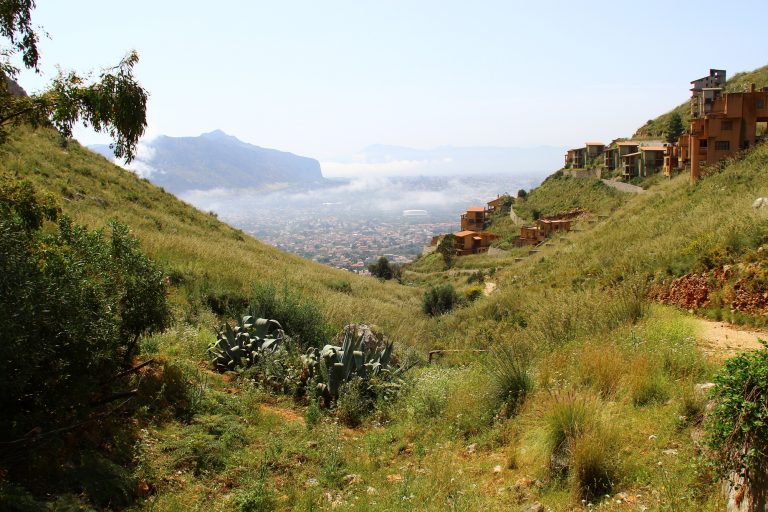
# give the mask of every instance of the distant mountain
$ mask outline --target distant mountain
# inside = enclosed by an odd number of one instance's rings
[[[306,184],[324,182],[318,160],[289,153],[248,144],[219,130],[196,137],[178,137],[160,136],[140,146],[136,159],[129,166],[143,177],[177,195],[192,190],[207,190],[217,188],[256,188],[277,183]],[[107,145],[91,145],[90,149],[110,159],[115,158]]]
[[[550,146],[524,147],[497,147],[487,146],[465,147],[443,146],[432,149],[417,149],[400,146],[376,144],[367,147],[352,159],[333,162],[324,162],[323,167],[329,174],[340,175],[357,175],[376,174],[409,176],[418,175],[442,176],[451,175],[527,174],[544,176],[550,172],[552,168],[562,167],[562,158],[566,148]]]

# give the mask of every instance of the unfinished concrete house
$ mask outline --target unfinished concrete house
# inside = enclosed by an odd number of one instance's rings
[[[749,91],[724,93],[723,88],[726,78],[726,71],[711,69],[709,76],[693,81],[691,104],[691,125],[689,133],[689,153],[692,181],[699,178],[701,164],[713,164],[740,151],[753,146],[764,133],[768,122],[768,87],[757,91],[753,84]]]

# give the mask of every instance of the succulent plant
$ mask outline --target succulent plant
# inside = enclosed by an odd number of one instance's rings
[[[234,328],[227,323],[217,330],[217,340],[207,349],[212,357],[212,362],[218,371],[231,371],[247,368],[257,363],[265,353],[276,352],[285,341],[286,337],[278,321],[260,318],[255,320],[250,314],[242,317]]]
[[[385,373],[391,373],[389,365],[391,359],[393,344],[382,342],[375,337],[368,326],[351,324],[344,328],[342,346],[325,345],[322,350],[315,349],[309,349],[302,359],[309,378],[319,374],[325,378],[325,382],[318,383],[317,388],[318,394],[333,400],[337,399],[342,385],[356,376],[366,381]],[[318,372],[323,364],[325,372]]]

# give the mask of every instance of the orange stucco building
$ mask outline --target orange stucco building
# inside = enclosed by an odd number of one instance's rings
[[[493,233],[485,231],[479,231],[464,230],[454,233],[456,240],[455,249],[458,256],[474,254],[479,254],[487,252],[493,241],[500,237]]]
[[[484,229],[488,211],[483,207],[473,207],[467,209],[466,213],[461,215],[461,231],[481,231]]]
[[[693,81],[691,104],[691,123],[688,140],[688,156],[690,160],[692,181],[699,178],[701,164],[714,164],[722,159],[754,145],[758,139],[758,123],[768,123],[768,87],[757,91],[753,86],[749,91],[724,93],[722,88],[725,83],[725,71],[712,69],[709,76]]]

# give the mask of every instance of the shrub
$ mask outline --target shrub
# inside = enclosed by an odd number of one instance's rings
[[[356,377],[342,385],[339,393],[339,397],[336,403],[336,412],[337,416],[342,423],[350,427],[355,427],[359,425],[371,409],[372,403],[367,391],[367,385],[361,378]]]
[[[765,406],[768,401],[768,346],[758,351],[744,353],[728,360],[714,379],[715,386],[711,395],[715,402],[714,408],[706,423],[708,443],[713,450],[713,458],[716,466],[724,476],[733,470],[749,481],[753,477],[755,468],[764,468],[768,455],[768,410]]]
[[[631,375],[629,384],[631,401],[635,406],[640,407],[652,404],[666,401],[669,396],[668,383],[660,371],[640,365]]]
[[[579,355],[578,368],[580,382],[595,389],[603,398],[610,398],[614,396],[617,390],[618,384],[625,369],[625,361],[619,350],[612,345],[594,345],[590,344],[584,346]]]
[[[127,377],[117,377],[131,365],[141,335],[164,328],[169,318],[162,272],[139,250],[137,240],[131,237],[126,227],[116,222],[110,223],[110,235],[78,226],[64,216],[52,229],[41,230],[44,220],[56,220],[57,210],[44,198],[37,197],[30,185],[0,178],[0,317],[0,410],[0,441],[18,441],[26,451],[40,438],[49,442],[45,448],[48,468],[59,467],[57,457],[69,457],[85,447],[78,443],[56,444],[57,432],[70,432],[80,425],[88,425],[90,435],[77,437],[83,444],[99,442],[100,434],[112,436],[105,422],[90,421],[101,416],[106,417],[127,386]],[[16,459],[19,465],[29,464],[33,457]],[[131,423],[123,421],[110,427],[124,427]]]
[[[253,287],[252,298],[249,305],[249,314],[255,318],[268,318],[276,320],[281,324],[286,333],[297,341],[301,347],[316,346],[321,347],[331,339],[335,330],[324,318],[320,305],[315,301],[292,290],[285,284],[280,294],[272,283],[257,283]]]
[[[500,346],[486,359],[485,366],[489,380],[490,395],[493,401],[494,409],[501,408],[501,416],[509,417],[515,414],[533,388],[533,380],[530,370],[530,361],[526,353],[518,347],[517,349],[507,346]]]
[[[435,316],[450,312],[458,301],[458,297],[454,288],[451,284],[445,284],[434,287],[431,287],[425,294],[423,302],[423,311],[431,316]]]
[[[585,500],[589,502],[609,494],[616,479],[617,471],[614,457],[612,452],[613,448],[603,435],[596,432],[589,432],[577,439],[573,444],[571,458],[571,477],[574,493],[577,499]]]
[[[465,300],[468,302],[473,302],[478,299],[483,295],[484,289],[481,285],[476,285],[468,288],[465,292]]]
[[[352,292],[352,288],[351,284],[348,280],[338,279],[330,282],[328,286],[330,289],[340,293],[351,294]]]
[[[570,451],[572,442],[585,433],[593,429],[596,419],[597,409],[592,401],[586,398],[580,397],[572,393],[559,393],[554,396],[545,418],[546,440],[548,448],[553,455],[566,454]]]
[[[368,268],[372,275],[380,279],[389,280],[400,276],[401,272],[398,265],[391,264],[385,256],[380,256],[376,263],[369,265]]]

